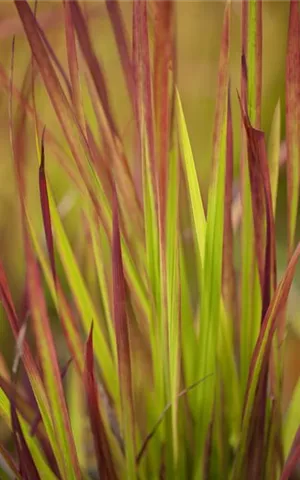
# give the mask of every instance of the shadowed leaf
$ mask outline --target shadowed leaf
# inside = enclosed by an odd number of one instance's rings
[[[4,446],[0,445],[0,469],[3,469],[12,480],[22,480],[16,464],[15,461],[11,455],[4,447]]]

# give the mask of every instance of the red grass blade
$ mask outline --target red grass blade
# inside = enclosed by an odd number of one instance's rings
[[[74,112],[71,108],[54,69],[44,44],[40,35],[38,25],[27,1],[16,1],[15,4],[21,20],[31,48],[34,57],[39,69],[49,96],[57,116],[70,147],[71,151],[81,175],[81,182],[84,181],[90,187],[90,180],[85,167],[89,157],[88,148],[86,144],[86,140],[81,129]]]
[[[0,387],[3,391],[10,402],[14,404],[14,408],[18,410],[29,425],[35,423],[35,418],[36,414],[29,401],[18,389],[14,384],[4,378],[0,376]],[[41,423],[36,426],[35,433],[39,439],[43,441],[47,441],[47,439],[43,424]]]
[[[100,64],[94,52],[86,23],[80,7],[77,0],[73,0],[75,1],[69,2],[71,13],[79,44],[93,79],[94,84],[102,104],[111,129],[114,133],[118,133],[112,116],[104,75]]]
[[[139,133],[139,147],[141,149],[145,141],[149,151],[149,155],[151,168],[153,187],[155,192],[157,187],[156,180],[155,147],[154,126],[153,95],[151,81],[150,54],[149,45],[147,15],[147,3],[143,0],[135,0],[133,7],[133,41],[134,45],[133,52],[133,61],[136,90],[136,113],[138,121]],[[139,158],[143,158],[141,152],[139,152]],[[141,114],[143,110],[143,117]]]
[[[36,400],[44,403],[44,408],[47,414],[49,414],[48,407],[43,384],[40,375],[39,370],[34,360],[26,338],[23,340],[22,359],[35,396]],[[19,336],[20,323],[15,310],[3,268],[0,261],[0,298],[5,310],[14,336],[17,343]],[[6,388],[6,393],[10,399],[10,393],[14,393]],[[21,407],[20,411],[25,414],[23,410],[24,405],[17,404]],[[53,444],[49,438],[52,447],[53,449]],[[2,386],[4,386],[2,378]],[[41,435],[43,433],[41,429]]]
[[[14,459],[13,458],[9,452],[5,449],[3,445],[0,445],[0,462],[2,469],[8,473],[8,469],[10,472],[9,478],[10,476],[11,478],[12,474],[14,475],[16,480],[22,480],[21,475],[20,477],[19,471]]]
[[[252,457],[248,456],[249,452],[249,441],[253,439],[251,429],[256,426],[260,428],[256,438],[261,434],[262,423],[259,420],[258,424],[255,416],[256,410],[259,407],[254,400],[259,397],[257,392],[264,380],[264,376],[268,365],[271,349],[273,336],[278,324],[278,319],[283,310],[285,309],[288,296],[294,276],[295,270],[300,254],[300,243],[299,243],[290,260],[284,275],[275,292],[265,316],[262,325],[258,340],[255,347],[251,362],[246,393],[244,410],[243,414],[242,435],[240,446],[240,452],[237,453],[234,469],[233,479],[240,479],[245,467],[247,469],[245,462],[246,458],[252,463]],[[265,450],[261,449],[263,455]]]
[[[38,412],[38,413],[35,417],[31,427],[31,435],[34,435],[42,419],[40,412]],[[65,375],[66,377],[67,372],[72,361],[72,358],[70,358],[64,367],[61,371],[61,379],[63,382]]]
[[[247,138],[249,171],[252,205],[255,245],[262,297],[262,320],[268,309],[271,297],[276,285],[275,227],[273,212],[270,181],[264,134],[260,131],[252,128],[246,107],[243,111],[243,117]],[[264,443],[267,396],[268,367],[269,359],[267,357],[262,366],[259,376],[259,380],[252,412],[251,435],[249,432],[249,443],[248,447],[247,458],[250,462],[248,466],[249,474],[254,478],[259,478],[262,474],[263,459],[265,455],[263,451]],[[258,418],[259,422],[255,422]]]
[[[35,112],[33,107],[28,101],[27,97],[29,93],[23,92],[18,89],[14,84],[10,85],[10,81],[3,67],[0,64],[0,85],[4,90],[9,92],[11,90],[13,97],[18,101],[20,109],[24,115],[26,114],[29,119],[35,121]],[[73,167],[68,160],[66,161],[66,155],[53,133],[48,129],[45,133],[45,139],[51,148],[54,154],[58,161],[63,167],[70,177],[74,183],[78,185],[78,178],[77,180]],[[39,130],[43,130],[43,123],[39,116],[37,116],[37,122]]]
[[[64,0],[65,26],[66,39],[67,51],[67,56],[69,68],[70,77],[71,81],[71,96],[73,105],[80,125],[83,131],[85,131],[85,123],[84,116],[81,99],[81,94],[79,74],[79,70],[77,54],[74,27],[72,20],[70,5],[70,2]]]
[[[29,298],[36,342],[44,376],[45,387],[51,410],[51,414],[54,428],[62,457],[62,463],[58,462],[64,478],[80,478],[81,476],[76,450],[73,437],[71,430],[70,421],[67,409],[55,347],[48,317],[37,264],[30,250],[28,248],[27,257]]]
[[[264,316],[269,305],[271,293],[276,287],[276,267],[275,234],[275,225],[272,204],[271,188],[264,133],[252,127],[250,121],[247,108],[242,110],[244,124],[246,131],[247,137],[249,170],[251,189],[252,205],[256,251],[263,302],[262,318]],[[265,221],[266,223],[266,236],[265,233]]]
[[[286,61],[286,131],[287,153],[287,199],[288,203],[287,207],[288,211],[288,256],[290,256],[293,250],[299,198],[300,155],[300,59],[300,25],[299,0],[291,0],[290,5],[290,12],[288,34],[288,39]]]
[[[174,48],[173,23],[174,13],[174,4],[170,1],[159,1],[152,4],[155,8],[154,25],[154,68],[153,91],[156,126],[156,142],[158,159],[159,175],[159,193],[161,213],[161,227],[164,228],[165,206],[166,201],[165,197],[167,190],[168,166],[168,157],[170,134],[170,130],[172,125],[171,116],[173,108],[172,102],[174,98],[174,86],[173,77],[170,81],[170,76],[173,75],[174,64],[173,60]],[[170,83],[172,86],[170,99]]]
[[[114,185],[113,212],[112,256],[113,299],[113,314],[116,339],[121,400],[126,453],[127,465],[129,469],[133,468],[132,462],[134,461],[135,456],[134,452],[135,448],[134,435],[134,410],[132,386],[132,375],[128,320],[126,310],[126,289],[122,257],[118,209],[118,202],[116,188]],[[128,471],[128,475],[135,475],[135,471]]]
[[[46,47],[53,62],[56,67],[66,86],[70,97],[72,96],[72,90],[70,84],[70,83],[66,74],[63,67],[55,53],[46,36],[43,29],[41,28],[39,23],[37,23],[37,27],[40,35],[44,43],[45,47]]]
[[[18,337],[20,327],[19,322],[13,302],[8,284],[7,280],[2,263],[0,262],[0,298],[5,310],[12,328],[13,333],[16,338]]]
[[[295,435],[295,439],[289,455],[283,468],[282,474],[281,475],[280,480],[288,480],[292,478],[292,475],[295,471],[298,466],[299,468],[300,456],[300,427]]]
[[[256,128],[260,128],[261,110],[262,77],[262,0],[256,0],[250,3],[248,0],[242,0],[242,56],[247,59],[247,63],[250,64],[250,56],[255,55],[255,59],[253,67],[252,76],[249,83],[249,89],[247,97],[247,102],[249,101],[253,109],[249,114],[251,121]],[[251,17],[255,17],[256,21],[254,23]],[[242,97],[244,101],[245,99],[243,96],[243,87],[242,90]]]
[[[128,35],[125,27],[123,18],[119,3],[117,0],[106,0],[106,5],[110,18],[113,29],[118,50],[125,77],[126,82],[128,91],[132,104],[134,104],[134,89],[133,68],[130,54],[129,50],[129,46]]]
[[[47,185],[45,173],[45,162],[44,141],[44,137],[45,127],[42,134],[41,147],[41,161],[39,169],[39,180],[40,198],[43,220],[45,234],[48,251],[54,282],[56,283],[56,272],[54,250],[53,236],[52,234],[51,219],[49,202],[47,189]]]
[[[29,449],[26,443],[18,417],[16,410],[12,402],[11,405],[11,415],[13,432],[15,439],[15,443],[17,450],[21,477],[25,480],[40,480],[41,478],[38,472],[33,460]]]
[[[113,286],[113,302],[114,320],[117,342],[119,366],[119,376],[121,384],[121,388],[124,389],[124,393],[132,405],[131,366],[129,336],[126,311],[126,293],[125,280],[123,268],[118,213],[118,203],[116,190],[114,191],[113,228],[112,250]]]
[[[83,379],[86,391],[87,399],[87,406],[89,413],[91,427],[93,434],[96,456],[98,467],[98,472],[101,477],[106,480],[113,480],[117,478],[109,445],[106,435],[104,424],[102,420],[98,402],[99,397],[97,387],[96,380],[94,374],[93,337],[93,326],[92,324],[86,346],[84,374]]]

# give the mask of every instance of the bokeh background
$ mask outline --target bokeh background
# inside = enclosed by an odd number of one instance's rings
[[[197,166],[202,193],[205,201],[208,188],[219,49],[224,7],[224,1],[178,1],[176,5],[176,27],[178,54],[178,82]],[[19,89],[31,79],[28,75],[30,60],[30,53],[22,27],[12,2],[0,2],[0,143],[1,147],[0,162],[0,255],[6,269],[17,306],[21,309],[21,302],[24,278],[24,264],[18,202],[9,141],[8,116],[9,97],[7,89],[7,77],[10,73],[12,39],[15,35],[14,72],[14,82]],[[263,2],[263,70],[262,127],[268,139],[273,113],[279,99],[281,106],[281,141],[285,139],[285,101],[284,97],[286,44],[288,17],[288,1]],[[125,140],[131,120],[125,85],[119,63],[118,56],[104,2],[85,2],[84,7],[90,23],[90,31],[97,54],[101,60],[105,72],[113,109],[118,123]],[[287,332],[287,342],[285,388],[285,402],[289,397],[300,370],[300,295],[300,277],[299,268],[289,303],[289,324]],[[240,88],[241,24],[241,3],[233,0],[232,11],[231,57],[231,86],[234,127],[234,142],[235,172],[238,176],[240,118],[236,90]],[[62,3],[41,1],[38,5],[37,16],[57,56],[67,71]],[[26,155],[28,200],[37,224],[41,223],[38,189],[38,176],[33,125],[29,121],[26,125],[27,139]],[[279,276],[286,264],[286,171],[282,167],[280,175],[277,228]],[[35,85],[37,110],[44,123],[63,142],[63,136],[40,78],[37,76]],[[51,157],[47,159],[47,171],[58,202],[62,200],[68,188],[68,181],[59,165]],[[4,314],[0,305],[0,351],[10,367],[14,350],[13,343]],[[64,221],[76,248],[78,237],[75,209]],[[124,0],[121,4],[129,30],[131,19],[131,3]],[[17,103],[14,99],[14,112],[17,108]],[[300,238],[298,227],[297,238]]]

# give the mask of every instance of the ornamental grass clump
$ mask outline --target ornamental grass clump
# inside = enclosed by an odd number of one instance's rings
[[[262,53],[262,1],[242,1],[241,80],[237,93],[230,86],[230,0],[225,3],[220,48],[209,192],[205,208],[199,185],[194,157],[176,78],[175,2],[133,0],[131,33],[117,0],[105,1],[124,77],[132,121],[124,139],[111,103],[109,80],[95,51],[84,4],[74,1],[63,1],[66,63],[61,64],[38,21],[38,12],[25,1],[14,2],[32,54],[28,71],[29,85],[18,91],[14,79],[16,45],[12,41],[11,70],[1,69],[1,84],[5,89],[9,109],[8,122],[20,211],[26,269],[23,310],[15,307],[2,263],[0,267],[0,297],[15,340],[16,349],[12,369],[0,363],[0,419],[11,431],[10,441],[0,445],[0,479],[156,479],[288,479],[295,475],[300,457],[300,382],[295,388],[286,412],[282,405],[283,360],[288,297],[300,251],[296,238],[299,190],[300,146],[300,18],[298,1],[291,0],[287,41],[285,98],[287,195],[286,225],[288,261],[281,279],[277,274],[275,224],[280,142],[280,106],[275,106],[268,150],[261,124]],[[76,220],[75,237],[82,235],[85,254],[84,270],[66,228],[62,206],[57,200],[46,168],[55,160],[69,180],[65,198]],[[28,201],[25,177],[26,137],[35,136],[42,229],[37,224]],[[36,104],[35,87],[37,76],[41,79],[54,111],[63,141],[43,121]],[[233,198],[233,135],[240,136],[239,196]],[[182,223],[181,198],[187,198],[192,247],[186,243]],[[234,132],[230,102],[235,95],[240,105],[240,128]],[[192,269],[186,265],[192,250]],[[30,134],[23,126],[30,121]],[[235,258],[239,244],[238,266]]]

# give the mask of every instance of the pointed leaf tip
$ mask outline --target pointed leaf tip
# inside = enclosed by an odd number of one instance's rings
[[[45,234],[47,247],[54,281],[56,284],[56,271],[54,249],[53,235],[52,230],[50,209],[48,193],[46,176],[45,169],[45,145],[44,138],[45,134],[46,126],[44,126],[42,134],[41,145],[41,155],[39,173],[39,179],[40,199],[42,212],[43,222]]]
[[[105,480],[113,480],[117,479],[107,437],[99,406],[99,399],[98,390],[94,370],[94,358],[93,335],[93,321],[92,323],[86,344],[85,355],[85,362],[83,378],[87,399],[87,406],[90,419],[90,423],[93,435],[98,471],[101,476]]]

